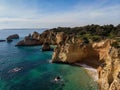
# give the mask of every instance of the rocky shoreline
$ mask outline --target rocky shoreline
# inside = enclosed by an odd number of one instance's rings
[[[55,63],[59,63],[74,64],[76,63],[85,64],[91,67],[95,68],[97,70],[98,80],[97,80],[99,87],[100,90],[119,90],[120,88],[120,67],[120,50],[115,47],[114,44],[115,43],[117,43],[117,41],[112,39],[108,39],[100,40],[99,42],[95,42],[89,41],[86,39],[82,39],[78,37],[73,33],[69,34],[58,30],[59,31],[52,30],[49,30],[45,31],[41,34],[35,32],[31,35],[26,36],[23,41],[17,42],[19,43],[15,46],[28,46],[39,45],[43,45],[47,42],[47,46],[43,48],[46,51],[50,50],[49,44],[50,45],[54,45],[58,46],[54,49],[54,52],[52,58],[52,62]]]
[[[19,35],[17,34],[12,34],[14,35],[10,35],[5,39],[7,40],[0,40],[0,42],[6,42],[4,41],[11,42],[12,42],[14,38],[15,39],[19,39]]]

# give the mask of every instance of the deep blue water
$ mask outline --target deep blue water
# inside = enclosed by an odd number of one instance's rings
[[[0,42],[0,90],[98,90],[97,87],[97,85],[86,72],[82,67],[73,66],[62,64],[53,64],[49,63],[49,60],[51,60],[52,54],[54,52],[41,52],[41,46],[27,47],[15,47],[16,43],[19,41],[26,35],[33,32],[34,30],[11,30],[0,30],[0,39],[5,39],[8,35],[15,34],[17,34],[16,33],[20,35],[20,39],[16,40],[15,40],[11,43],[4,42]],[[53,81],[56,76],[60,76],[63,80],[63,81],[57,83]],[[38,31],[40,33],[44,30],[35,30]],[[20,70],[15,72],[14,71],[16,68]]]

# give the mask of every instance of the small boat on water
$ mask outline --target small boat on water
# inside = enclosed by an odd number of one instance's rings
[[[65,84],[64,80],[59,76],[58,76],[54,78],[54,83],[57,84],[64,86]]]
[[[55,77],[54,81],[56,81],[56,82],[61,80],[60,76],[56,76],[58,77]]]
[[[17,68],[14,68],[8,71],[9,72],[10,72],[14,73],[19,71],[22,70],[22,67],[18,68],[20,67],[15,67]]]

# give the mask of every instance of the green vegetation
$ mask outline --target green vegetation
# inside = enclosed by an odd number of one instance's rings
[[[109,25],[102,25],[104,26],[97,25],[91,24],[93,25],[89,25],[81,27],[76,27],[72,28],[68,27],[61,27],[50,29],[51,30],[55,32],[65,32],[67,34],[75,35],[76,37],[80,37],[81,39],[86,38],[89,40],[95,41],[99,41],[107,38],[113,38],[120,37],[120,24],[116,26],[112,25],[113,24]]]

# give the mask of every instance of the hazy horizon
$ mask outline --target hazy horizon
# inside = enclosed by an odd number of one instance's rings
[[[0,30],[12,30],[10,29],[15,30],[24,29],[28,30],[35,29],[50,29],[48,28],[0,28]]]
[[[111,24],[115,25],[120,24],[120,16],[119,18],[120,12],[120,0],[113,0],[115,1],[109,0],[58,0],[60,1],[56,0],[0,0],[0,29],[13,28],[45,28],[64,27],[72,27],[88,25],[93,24],[105,25],[106,24]]]

